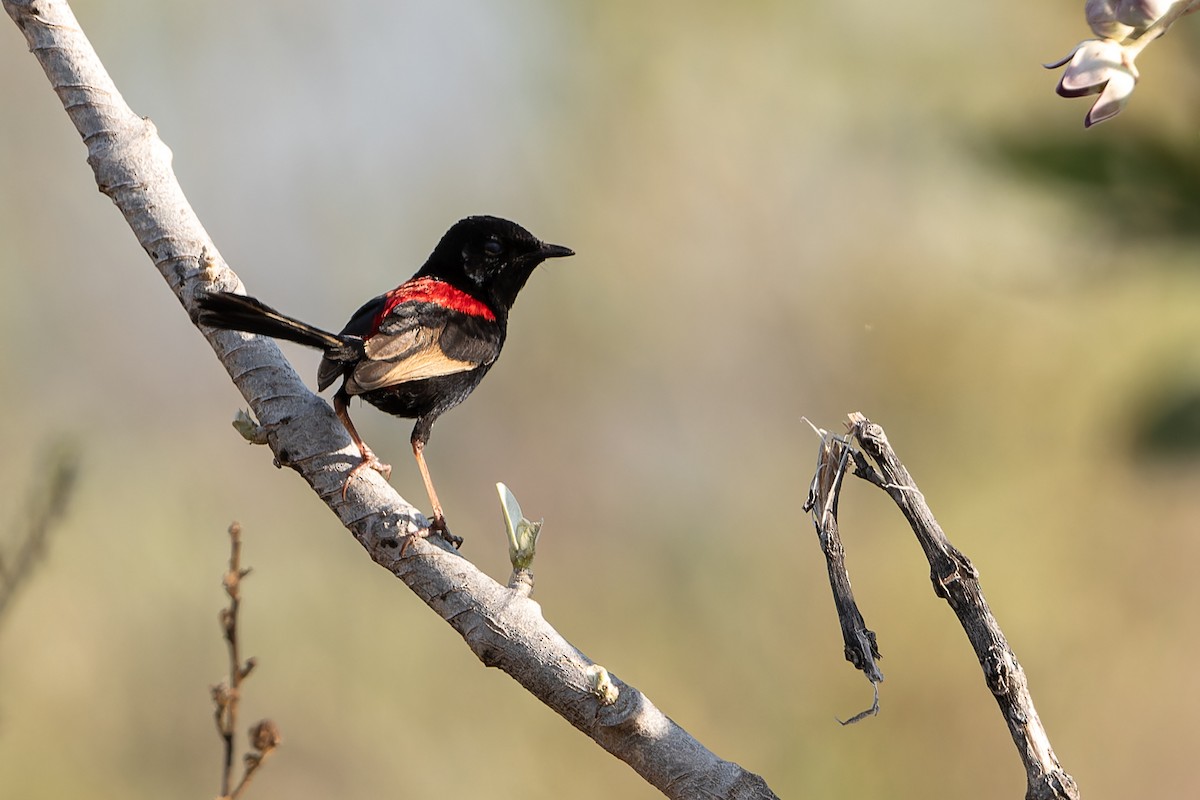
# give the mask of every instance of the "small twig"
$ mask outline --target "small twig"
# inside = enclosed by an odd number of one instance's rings
[[[501,500],[501,506],[509,547],[509,555],[513,570],[507,587],[522,597],[529,597],[533,591],[534,579],[532,568],[536,550],[536,544],[544,521],[532,522],[525,518],[517,499],[504,483],[497,483],[496,487]]]
[[[835,720],[843,726],[854,724],[868,717],[878,715],[880,710],[879,697],[879,684],[873,681],[874,697],[872,705],[863,711],[858,713],[844,721],[840,719]]]
[[[821,439],[816,470],[804,508],[811,513],[821,547],[826,559],[830,583],[843,637],[845,658],[857,669],[861,670],[874,687],[875,700],[870,710],[855,715],[844,725],[878,712],[878,683],[884,679],[875,660],[881,658],[874,632],[867,627],[853,595],[837,519],[838,500],[844,476],[855,453],[845,438],[812,426]]]
[[[212,687],[211,692],[215,708],[215,722],[224,747],[220,800],[236,800],[247,786],[256,771],[282,740],[278,727],[270,720],[263,719],[250,729],[250,741],[253,751],[244,755],[244,772],[237,785],[231,790],[241,685],[256,666],[255,659],[250,658],[243,662],[240,657],[237,626],[240,607],[240,583],[252,570],[240,566],[241,544],[241,527],[236,521],[229,526],[231,549],[228,569],[223,577],[223,585],[230,604],[221,610],[219,617],[229,654],[229,680]]]
[[[50,532],[65,514],[77,478],[79,461],[78,456],[72,448],[62,445],[48,449],[47,467],[43,484],[30,491],[28,519],[25,529],[17,538],[17,543],[10,559],[0,552],[0,621],[18,591],[28,580],[40,559],[44,556]]]
[[[977,571],[966,556],[949,542],[912,478],[891,447],[882,428],[858,413],[850,414],[850,436],[877,465],[878,471],[866,472],[856,458],[856,474],[885,490],[901,510],[915,533],[930,565],[933,588],[936,594],[947,601],[958,618],[983,669],[985,680],[998,704],[1027,772],[1027,800],[1078,800],[1079,794],[1074,779],[1061,768],[1032,701],[1025,674],[983,597]]]
[[[244,773],[237,786],[230,796],[230,800],[237,800],[248,786],[253,776],[282,741],[280,731],[274,722],[268,719],[264,719],[251,728],[249,733],[251,745],[254,751],[244,754]]]

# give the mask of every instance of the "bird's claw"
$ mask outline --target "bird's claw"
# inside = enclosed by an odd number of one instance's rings
[[[389,480],[392,469],[391,465],[383,462],[368,449],[363,455],[362,461],[348,472],[344,481],[341,496],[344,501],[351,483],[364,469],[375,469],[385,480]]]
[[[437,516],[432,521],[428,529],[405,536],[399,550],[399,557],[404,558],[411,543],[417,538],[427,538],[431,535],[435,535],[452,545],[456,550],[460,549],[464,540],[460,537],[451,534],[445,522],[444,517]]]
[[[428,531],[437,535],[445,541],[453,546],[456,550],[460,549],[464,541],[462,537],[455,536],[450,531],[446,523],[444,516],[438,515],[433,520]]]

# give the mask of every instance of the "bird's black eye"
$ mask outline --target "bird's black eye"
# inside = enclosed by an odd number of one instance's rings
[[[486,254],[493,257],[501,255],[504,249],[503,245],[497,238],[490,238],[483,244],[483,249]]]

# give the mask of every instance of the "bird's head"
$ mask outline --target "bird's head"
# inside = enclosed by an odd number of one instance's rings
[[[521,226],[508,220],[490,216],[472,216],[455,223],[442,238],[418,275],[439,278],[496,307],[497,311],[506,312],[512,305],[534,269],[545,260],[575,255],[570,248],[542,242]]]

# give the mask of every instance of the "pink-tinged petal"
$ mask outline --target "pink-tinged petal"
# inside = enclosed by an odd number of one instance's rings
[[[1103,91],[1085,118],[1085,127],[1089,127],[1114,117],[1125,107],[1136,85],[1136,77],[1126,70],[1114,71]]]
[[[1065,74],[1060,80],[1056,88],[1056,93],[1062,97],[1067,98],[1076,98],[1101,93],[1108,80],[1083,86],[1068,86],[1067,81],[1069,76]]]
[[[1123,40],[1133,32],[1133,28],[1122,20],[1118,19],[1120,0],[1087,0],[1085,7],[1085,16],[1090,27],[1098,37],[1119,40]]]
[[[1061,68],[1073,59],[1075,55],[1088,41],[1084,41],[1074,47],[1067,55],[1060,59],[1050,63],[1046,63],[1041,66],[1047,69],[1054,69]]]
[[[1116,5],[1116,17],[1120,22],[1133,27],[1137,31],[1143,31],[1165,14],[1173,4],[1173,0],[1121,0]]]
[[[1119,44],[1110,40],[1090,40],[1079,47],[1065,71],[1058,85],[1057,92],[1063,97],[1079,97],[1099,92],[1110,79],[1114,71],[1127,71],[1124,58],[1124,52]]]

